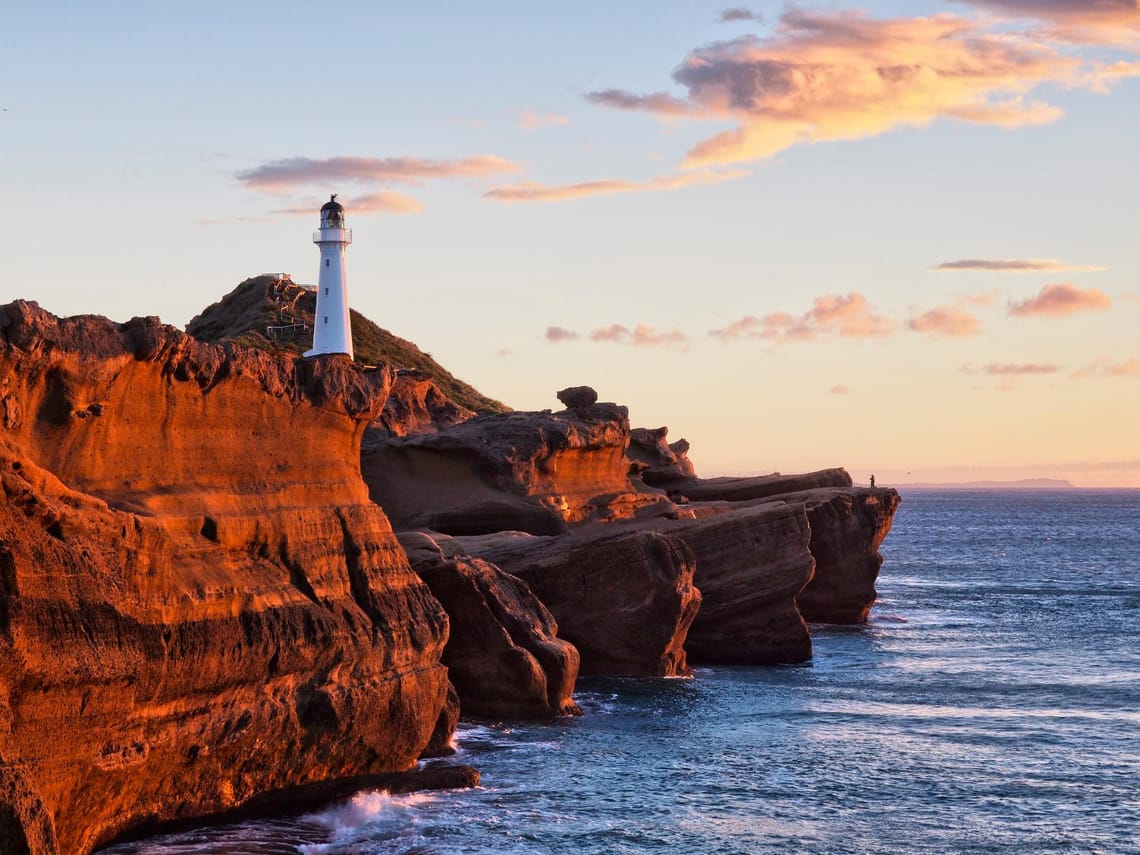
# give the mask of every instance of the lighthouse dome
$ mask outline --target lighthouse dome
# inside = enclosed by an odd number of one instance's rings
[[[329,201],[320,208],[321,228],[343,228],[344,222],[344,209],[342,205],[336,201],[336,194],[332,194]]]

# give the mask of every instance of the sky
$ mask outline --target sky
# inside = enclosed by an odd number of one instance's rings
[[[26,298],[59,315],[155,316],[180,327],[247,277],[273,271],[315,283],[319,251],[310,241],[321,203],[337,192],[355,236],[346,259],[353,308],[418,345],[476,388],[519,409],[558,409],[555,390],[581,384],[629,407],[632,423],[688,439],[699,475],[790,472],[845,465],[856,479],[892,483],[1050,477],[1083,486],[1140,487],[1140,262],[1136,234],[1140,179],[1140,7],[1135,0],[873,0],[735,5],[704,2],[452,3],[46,2],[9,7],[0,36],[0,303]]]

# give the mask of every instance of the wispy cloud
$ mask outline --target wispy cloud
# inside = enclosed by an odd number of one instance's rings
[[[524,182],[492,188],[484,193],[484,198],[502,202],[540,202],[561,201],[621,193],[670,191],[692,186],[715,184],[747,176],[750,172],[739,169],[725,169],[714,171],[700,171],[658,177],[642,182],[619,180],[598,180],[566,185],[551,186],[535,182]]]
[[[586,99],[593,103],[617,109],[645,111],[653,113],[661,117],[681,117],[699,114],[699,109],[687,101],[665,93],[654,93],[639,95],[616,89],[607,89],[587,93]]]
[[[748,35],[693,50],[672,74],[686,94],[682,98],[663,91],[644,95],[613,88],[589,95],[593,102],[628,110],[646,110],[664,118],[687,116],[736,123],[737,127],[706,139],[689,151],[685,163],[688,167],[761,160],[797,144],[871,137],[902,127],[922,127],[942,118],[1011,128],[1052,122],[1062,115],[1060,108],[1034,97],[1045,84],[1101,89],[1118,78],[1140,74],[1140,67],[1075,56],[1070,49],[1034,31],[1012,32],[1007,24],[947,14],[919,17],[878,19],[858,11],[809,12],[793,6],[782,15],[772,36]]]
[[[843,385],[833,385],[829,390],[829,394],[840,395],[846,395],[850,394],[850,390],[847,386]]]
[[[357,216],[381,213],[389,213],[400,214],[417,213],[423,210],[423,204],[415,198],[393,191],[381,191],[374,193],[350,198],[338,195],[350,216]],[[315,216],[323,200],[273,211],[274,214],[291,216],[296,215]]]
[[[762,21],[764,16],[745,7],[724,8],[720,13],[719,21],[724,22],[747,21]]]
[[[955,306],[945,306],[932,309],[911,319],[907,325],[913,331],[933,336],[956,337],[969,337],[978,335],[980,331],[980,321],[976,316]]]
[[[798,317],[782,311],[761,316],[746,316],[722,328],[709,331],[709,335],[726,342],[745,339],[762,340],[775,343],[806,341],[835,337],[848,338],[881,338],[893,334],[897,325],[894,320],[873,311],[869,303],[861,293],[854,292],[846,295],[826,295],[815,299],[811,309]]]
[[[321,159],[298,157],[274,161],[238,173],[237,178],[249,188],[269,192],[282,192],[305,186],[346,182],[363,184],[394,183],[417,184],[427,180],[470,177],[485,178],[520,172],[520,167],[505,159],[489,155],[478,155],[454,160],[439,160],[410,157],[336,157]]]
[[[567,126],[571,124],[571,120],[567,117],[563,115],[555,113],[549,113],[541,114],[534,112],[526,112],[520,118],[518,125],[521,129],[528,130],[536,130],[559,126]]]
[[[961,372],[968,374],[980,374],[999,377],[1010,376],[1049,375],[1058,373],[1061,369],[1059,365],[1048,363],[990,363],[979,368],[975,368],[969,365],[963,366]]]
[[[1073,377],[1140,378],[1140,358],[1133,358],[1116,363],[1103,358],[1074,372]]]
[[[1107,310],[1112,304],[1111,299],[1102,291],[1092,288],[1081,289],[1071,283],[1062,283],[1046,285],[1037,296],[1010,304],[1009,314],[1021,317],[1038,317],[1059,318],[1082,312]]]
[[[1030,18],[1053,23],[1048,33],[1054,38],[1080,43],[1135,44],[1140,32],[1140,5],[1134,0],[958,0],[1015,17]]]
[[[642,347],[687,346],[689,342],[688,337],[678,329],[667,330],[658,330],[648,325],[639,323],[632,329],[620,324],[614,324],[591,331],[588,338],[592,341],[607,342]]]
[[[1091,272],[1102,271],[1107,268],[1091,265],[1075,265],[1052,259],[965,259],[940,263],[931,269],[939,271],[979,271],[1024,273],[1047,272]]]
[[[582,337],[578,332],[561,327],[552,325],[548,327],[545,333],[546,340],[555,343],[580,339]]]
[[[964,295],[958,298],[957,303],[961,305],[971,306],[983,308],[993,305],[1001,296],[1002,292],[998,290]]]

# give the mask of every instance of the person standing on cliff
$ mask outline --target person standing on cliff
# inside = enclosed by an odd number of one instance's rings
[[[874,474],[871,474],[870,479],[870,487],[873,488],[875,487],[875,478]]]

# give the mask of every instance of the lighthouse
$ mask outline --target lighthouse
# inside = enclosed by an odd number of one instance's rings
[[[351,229],[345,227],[343,206],[336,201],[336,193],[320,208],[320,229],[313,234],[313,242],[320,247],[320,265],[318,281],[313,347],[305,353],[306,357],[327,354],[346,354],[351,358],[353,354],[345,265],[345,249],[352,241]]]

